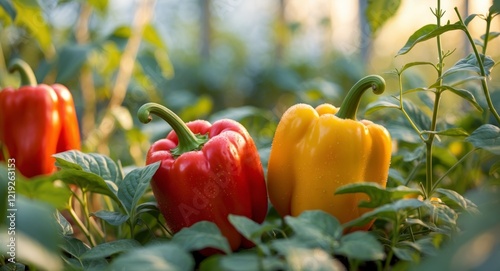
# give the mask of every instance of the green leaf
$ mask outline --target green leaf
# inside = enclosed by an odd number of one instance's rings
[[[464,30],[464,27],[458,22],[453,24],[449,24],[439,27],[434,24],[429,24],[422,27],[413,33],[408,40],[404,46],[398,51],[397,55],[402,55],[408,53],[416,44],[433,38],[446,32],[456,30]]]
[[[494,14],[500,14],[500,0],[493,0],[493,4],[489,9],[489,13],[493,15]]]
[[[401,4],[401,0],[369,0],[365,11],[367,20],[370,27],[372,33],[376,33],[387,21],[389,19],[395,15]]]
[[[100,194],[107,195],[118,203],[120,203],[120,201],[112,189],[108,185],[103,178],[96,174],[80,170],[72,169],[65,169],[58,171],[55,175],[64,182],[68,184],[75,184],[83,190],[88,192],[92,192]]]
[[[160,84],[163,80],[172,78],[174,74],[174,69],[168,56],[166,52],[161,49],[155,49],[140,53],[137,58],[138,63],[141,65],[144,75],[148,77],[153,84]]]
[[[55,154],[54,156],[56,160],[56,166],[62,169],[73,169],[82,170],[86,172],[93,173],[99,176],[105,180],[109,180],[117,184],[122,178],[122,174],[118,166],[114,162],[111,158],[100,154],[94,153],[84,153],[80,151],[74,150],[64,152]]]
[[[17,194],[15,198],[15,205],[9,205],[5,213],[5,217],[1,218],[2,222],[4,219],[9,222],[0,224],[0,254],[0,258],[5,259],[13,256],[6,253],[12,250],[10,249],[15,247],[15,253],[14,258],[16,262],[29,263],[34,267],[43,267],[47,270],[62,270],[63,264],[59,256],[59,245],[63,242],[59,231],[59,227],[55,218],[56,211],[54,207],[46,203],[36,200],[31,200],[21,195]],[[7,200],[5,197],[0,200]],[[11,241],[13,237],[16,241]]]
[[[109,0],[89,0],[88,3],[98,11],[104,15],[107,9],[109,4]]]
[[[320,210],[315,210],[313,211],[305,211],[297,217],[287,216],[284,218],[286,223],[294,232],[294,238],[296,238],[303,242],[306,247],[318,247],[330,252],[332,251],[335,240],[341,237],[343,230],[339,222],[336,218],[325,212]]]
[[[0,271],[24,271],[28,269],[28,268],[29,267],[24,264],[17,262],[7,262],[7,263],[1,266],[0,267]]]
[[[458,206],[461,210],[475,212],[473,213],[477,213],[477,207],[474,203],[463,196],[457,192],[453,190],[441,188],[437,188],[435,191],[443,195],[443,196],[439,198],[449,206]]]
[[[436,70],[437,70],[437,68],[434,63],[430,62],[426,62],[419,61],[415,62],[406,63],[400,71],[399,69],[399,72],[400,74],[407,69],[412,67],[417,66],[428,65],[432,67]]]
[[[344,228],[348,228],[358,226],[362,226],[368,223],[374,219],[381,219],[393,222],[397,221],[400,215],[404,214],[407,212],[415,209],[425,205],[425,203],[417,199],[402,199],[392,203],[384,205],[364,214],[360,217],[356,219],[344,224]]]
[[[162,38],[156,30],[154,26],[150,24],[146,25],[143,31],[143,40],[144,40],[159,48],[163,50],[167,49],[165,44],[162,39]]]
[[[67,253],[73,257],[78,258],[90,249],[90,247],[79,239],[76,238],[72,236],[66,236],[65,235],[63,244],[61,246],[62,250],[66,253]]]
[[[140,248],[133,249],[117,257],[109,266],[109,271],[118,270],[122,271],[127,270],[137,270],[160,271],[168,270],[173,271],[194,270],[195,264],[193,257],[187,252],[180,247],[172,243],[162,243]]]
[[[442,78],[443,78],[457,72],[461,72],[465,71],[474,72],[478,74],[482,74],[481,73],[480,67],[475,54],[470,53],[467,57],[463,58],[458,61],[451,67],[442,74]],[[485,72],[485,76],[489,76],[493,67],[495,63],[491,57],[480,54],[483,64],[482,62]]]
[[[409,242],[405,242],[403,246],[402,243],[395,244],[397,245],[391,248],[397,258],[403,261],[413,262],[417,262],[418,260],[418,254],[416,250],[415,250],[413,246],[411,246]]]
[[[429,221],[426,220],[425,223],[423,220],[415,218],[407,218],[404,223],[405,225],[409,225],[412,226],[417,225],[435,232],[443,232],[442,230],[433,223]]]
[[[500,156],[500,128],[491,124],[484,124],[474,131],[470,136],[465,139],[466,141],[471,143],[474,147],[483,149]]]
[[[409,116],[415,123],[420,130],[424,130],[428,127],[430,127],[431,121],[429,116],[418,106],[414,103],[410,101],[406,98],[403,102],[403,106],[405,110]]]
[[[481,80],[485,79],[484,78],[483,76],[470,76],[468,77],[464,77],[466,78],[460,77],[460,80],[452,82],[449,85],[453,87],[459,85],[463,84],[470,81]]]
[[[26,196],[31,199],[36,199],[48,203],[52,205],[56,208],[61,210],[63,209],[67,209],[69,200],[72,194],[71,190],[61,182],[57,180],[58,172],[50,176],[45,176],[37,177],[30,179],[26,179],[20,176],[16,176],[17,180],[17,192]]]
[[[64,83],[74,79],[76,77],[77,77],[80,70],[83,65],[87,60],[88,54],[93,50],[93,46],[85,45],[71,44],[64,47],[58,51],[57,71],[56,82]]]
[[[151,214],[154,217],[158,217],[158,216],[160,213],[157,202],[145,202],[138,205],[137,204],[136,211],[136,215],[147,213]]]
[[[14,211],[18,211],[14,215],[16,218],[16,229],[22,232],[51,251],[57,251],[58,246],[61,241],[58,230],[58,226],[54,216],[56,212],[55,208],[46,203],[36,200],[31,200],[17,194],[16,201],[16,205],[13,212],[10,207],[6,215],[12,215]]]
[[[444,238],[443,239],[444,235],[440,234],[430,234],[424,237],[423,237],[415,242],[417,248],[419,252],[427,256],[433,256],[435,255],[440,251],[438,250],[443,242]]]
[[[367,232],[358,231],[346,235],[341,238],[339,243],[339,247],[335,249],[335,254],[342,255],[351,259],[359,260],[364,261],[370,261],[383,260],[385,257],[384,248],[380,242],[371,233]]]
[[[64,236],[68,236],[73,234],[73,228],[70,222],[69,222],[58,210],[55,216],[55,220],[59,226],[59,232]]]
[[[207,259],[202,261],[200,267],[199,271],[213,271],[211,270],[230,271],[234,270],[243,271],[268,270],[285,270],[283,262],[279,259],[275,257],[260,257],[254,253],[249,253],[244,252],[240,253],[227,255],[216,255],[212,256]]]
[[[488,36],[488,41],[489,41],[500,36],[500,32],[490,32]],[[483,41],[486,37],[486,36],[484,33],[482,36],[481,34],[481,38]]]
[[[403,156],[403,160],[404,162],[417,161],[421,160],[424,157],[425,153],[425,147],[424,145],[420,145],[412,150],[408,150],[402,151]]]
[[[442,270],[496,270],[500,264],[499,252],[500,236],[499,232],[500,218],[498,214],[500,205],[498,189],[479,189],[475,194],[474,199],[484,202],[480,207],[481,215],[466,213],[460,216],[460,220],[464,230],[458,234],[454,234],[451,242],[445,242],[436,253],[434,257],[428,257],[418,265],[414,265],[408,270],[413,271]],[[482,251],[475,257],[470,256],[477,251],[470,248],[476,245]]]
[[[175,234],[172,239],[172,242],[176,244],[186,251],[197,251],[206,248],[211,248],[218,249],[222,251],[227,254],[231,254],[231,249],[227,240],[221,233],[219,229],[213,222],[206,221],[202,221],[192,225],[191,227],[185,228]]]
[[[150,186],[150,181],[153,176],[160,165],[160,161],[140,168],[136,168],[126,175],[124,179],[120,182],[118,186],[119,188],[117,194],[118,197],[122,203],[128,214],[131,214],[141,198],[145,192]]]
[[[473,39],[473,43],[478,46],[481,47],[485,46],[484,45],[483,41],[482,41],[478,39]]]
[[[43,51],[48,53],[52,48],[52,43],[51,45],[52,38],[50,29],[48,24],[46,23],[42,8],[39,6],[38,1],[13,1],[16,10],[19,10],[23,12],[18,12],[15,21],[14,20],[15,25],[21,26],[28,30],[28,31],[37,42]]]
[[[17,15],[17,11],[11,1],[7,0],[0,0],[0,5],[5,11],[9,16],[12,21],[14,21],[15,20]]]
[[[116,254],[125,252],[137,247],[141,246],[139,242],[135,240],[131,239],[122,239],[100,244],[92,248],[81,255],[80,259],[104,259]]]
[[[80,257],[90,250],[89,246],[81,241],[81,240],[71,236],[64,236],[64,242],[61,246],[61,249],[64,251],[63,258],[66,262],[66,266],[65,270],[101,270],[105,269],[108,264],[105,259],[83,259]]]
[[[406,94],[419,92],[426,91],[432,91],[432,90],[426,87],[418,87],[416,88],[412,88],[404,91],[403,93],[404,95]]]
[[[451,234],[456,232],[457,220],[458,216],[457,212],[447,205],[434,201],[428,200],[424,200],[424,207],[422,208],[422,212],[425,213],[433,218],[433,222],[440,228],[440,233],[446,233]]]
[[[228,217],[228,219],[230,222],[237,230],[240,233],[246,238],[251,241],[255,244],[259,246],[263,244],[261,237],[264,233],[272,230],[276,228],[277,226],[270,224],[266,224],[265,221],[263,225],[259,224],[247,217],[230,214]],[[261,250],[265,250],[265,252],[270,252],[267,247],[261,247]]]
[[[403,198],[406,196],[416,195],[420,195],[421,191],[418,189],[411,188],[404,186],[400,186],[392,188],[385,188],[376,183],[370,182],[363,183],[356,183],[345,185],[339,188],[335,192],[335,194],[363,193],[366,193],[370,198],[369,202],[365,201],[361,201],[358,205],[359,207],[368,208],[375,208],[392,202]]]
[[[15,178],[13,177],[16,176],[8,173],[16,171],[9,171],[8,164],[0,163],[0,224],[3,225],[5,218],[6,220],[6,215],[9,203],[8,198],[9,200],[9,194],[16,195],[16,188],[12,182]],[[12,196],[10,196],[11,200],[12,202]],[[12,165],[14,164],[9,164]]]
[[[468,132],[463,129],[464,128],[460,128],[454,127],[456,128],[445,129],[447,130],[435,131],[422,131],[422,134],[431,134],[448,136],[463,137],[469,136]]]
[[[389,132],[393,140],[398,140],[402,142],[407,142],[415,144],[419,144],[423,142],[422,141],[417,132],[413,129],[409,123],[409,122],[402,118],[398,118],[400,119],[396,121],[391,123],[386,124],[385,127]]]
[[[101,219],[114,226],[119,226],[121,225],[129,219],[129,215],[120,213],[121,212],[113,212],[105,210],[101,210],[94,213],[92,213],[92,215]]]
[[[495,172],[500,172],[500,160],[496,162],[491,166],[491,167],[489,171],[489,175],[492,176],[495,174],[497,173]]]
[[[471,21],[477,16],[479,15],[477,14],[470,14],[464,21],[464,25],[467,26],[468,26]]]
[[[228,219],[235,228],[245,237],[250,240],[252,240],[256,238],[252,238],[254,234],[255,233],[259,231],[260,227],[260,225],[254,221],[244,216],[240,216],[231,214],[229,214]]]
[[[368,104],[365,110],[365,114],[370,114],[378,110],[383,109],[390,108],[395,109],[399,109],[399,104],[396,104],[395,102],[384,100],[378,100],[369,104]]]
[[[467,90],[464,89],[460,89],[445,85],[444,85],[440,87],[440,88],[451,91],[453,93],[461,97],[470,103],[478,110],[481,112],[484,110],[482,108],[476,100],[473,94]]]

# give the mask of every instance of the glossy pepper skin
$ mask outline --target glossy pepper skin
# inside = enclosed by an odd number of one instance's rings
[[[272,145],[268,165],[268,191],[271,202],[281,216],[291,215],[296,216],[304,211],[318,209],[328,212],[337,218],[341,223],[345,223],[358,217],[369,209],[358,208],[359,201],[368,199],[365,194],[354,194],[334,195],[336,189],[344,185],[359,182],[375,182],[385,187],[388,174],[391,156],[391,139],[387,130],[383,127],[366,120],[357,121],[355,117],[361,96],[366,89],[371,87],[377,95],[384,91],[385,83],[382,77],[376,76],[369,76],[360,80],[349,92],[340,109],[328,104],[321,105],[316,108],[303,104],[294,105],[285,112],[278,125]],[[359,229],[368,229],[371,224]]]
[[[11,66],[11,71],[19,71],[21,75],[21,86],[17,89],[8,86],[0,92],[0,144],[3,149],[2,154],[6,153],[9,158],[15,159],[16,167],[23,175],[30,178],[35,176],[52,173],[56,168],[54,164],[55,160],[52,155],[59,152],[74,149],[80,149],[80,136],[76,112],[70,91],[62,85],[56,84],[51,86],[44,84],[36,85],[36,79],[30,67],[24,62],[20,60],[14,60]],[[0,154],[0,160],[5,160],[4,156]]]
[[[242,237],[230,223],[227,218],[229,214],[245,216],[259,223],[263,222],[267,213],[268,201],[264,173],[256,147],[252,139],[244,127],[236,121],[225,119],[217,121],[212,124],[203,120],[198,120],[185,124],[170,110],[160,105],[153,103],[144,104],[139,110],[138,117],[142,122],[147,123],[151,118],[149,113],[155,113],[168,122],[174,130],[165,137],[151,145],[146,158],[147,165],[161,160],[161,165],[153,177],[151,184],[153,192],[169,229],[176,232],[197,222],[204,220],[214,222],[228,240],[231,247],[234,251],[241,246],[251,246],[250,242]]]

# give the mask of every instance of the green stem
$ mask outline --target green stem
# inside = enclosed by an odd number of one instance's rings
[[[356,120],[356,115],[360,102],[361,98],[363,94],[368,88],[372,89],[374,93],[378,95],[383,93],[385,90],[385,80],[381,76],[375,75],[370,75],[361,79],[351,88],[347,94],[339,110],[336,114],[337,117],[344,119],[349,119]]]
[[[408,185],[413,179],[421,165],[422,164],[420,160],[417,163],[410,172],[407,177],[404,184],[405,186],[409,186]]]
[[[35,76],[30,66],[24,61],[20,59],[16,58],[10,64],[8,68],[9,72],[13,73],[16,71],[18,71],[20,75],[21,79],[21,86],[35,86],[37,85],[37,81]]]
[[[93,248],[96,244],[95,241],[90,233],[88,229],[80,219],[73,209],[73,203],[72,205],[73,197],[70,197],[69,202],[69,212],[74,221],[80,229],[89,242],[89,243]]]
[[[400,102],[399,109],[403,114],[405,117],[409,122],[412,127],[417,133],[422,141],[426,141],[425,140],[420,130],[411,118],[406,111],[404,107],[403,96],[403,90],[402,77],[402,73],[398,73],[399,89],[400,93],[400,97],[399,102]]]
[[[100,242],[105,240],[105,235],[103,231],[102,231],[97,223],[91,215],[90,212],[89,203],[89,199],[88,197],[93,195],[89,192],[87,192],[83,194],[83,199],[84,203],[83,207],[84,209],[84,214],[87,219],[89,227],[89,230],[94,232],[101,238]]]
[[[199,150],[208,140],[208,135],[195,135],[186,125],[174,112],[167,108],[159,104],[155,103],[147,103],[140,107],[137,114],[139,119],[142,123],[149,123],[152,119],[151,114],[154,114],[160,117],[168,123],[172,128],[175,132],[178,138],[179,142],[176,148],[172,149],[171,152],[174,157],[182,155],[183,153],[195,150]]]
[[[500,124],[500,116],[496,110],[494,106],[489,92],[487,83],[486,82],[486,73],[483,62],[483,58],[480,55],[476,47],[473,39],[470,33],[465,25],[457,8],[455,8],[455,11],[463,27],[465,33],[471,45],[478,63],[478,65],[480,69],[480,75],[484,77],[481,81],[482,88],[486,99],[489,110],[493,115],[498,123]]]
[[[431,133],[428,138],[425,142],[426,146],[426,174],[427,178],[426,185],[426,192],[427,196],[431,196],[433,189],[432,190],[433,184],[433,156],[432,151],[433,153],[433,145],[435,134]],[[436,92],[434,105],[431,123],[431,127],[430,131],[435,131],[437,124],[437,118],[440,101],[441,95],[441,91],[437,90]]]
[[[398,216],[397,215],[393,225],[393,231],[391,241],[391,247],[386,258],[386,262],[385,265],[384,270],[390,270],[391,264],[392,259],[394,255],[393,249],[392,248],[397,244],[399,236],[399,230],[400,220]]]
[[[452,171],[460,164],[470,155],[476,151],[477,150],[479,149],[475,148],[473,149],[467,153],[461,158],[451,167],[435,182],[432,188],[432,191],[434,191],[442,180]]]
[[[489,40],[490,29],[491,25],[492,15],[491,13],[488,13],[488,15],[486,19],[486,31],[484,35],[484,42],[482,52],[483,56],[487,55],[486,54],[486,51]]]
[[[425,193],[426,197],[430,197],[432,195],[433,179],[433,142],[436,134],[431,133],[425,142],[426,146],[426,178]],[[444,63],[443,62],[443,58],[441,40],[441,35],[436,36],[438,55],[438,86],[442,86],[442,75]],[[436,88],[436,92],[433,110],[430,131],[435,131],[437,124],[437,118],[440,101],[441,93],[440,88]],[[441,1],[437,0],[437,7],[435,15],[437,19],[437,27],[439,28],[441,25],[441,18],[443,14],[441,7]]]

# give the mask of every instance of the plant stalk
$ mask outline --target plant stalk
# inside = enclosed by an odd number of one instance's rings
[[[480,73],[483,78],[481,82],[482,87],[489,110],[499,124],[500,124],[500,116],[496,110],[493,104],[486,81],[487,75],[484,66],[483,59],[480,55],[474,43],[474,41],[470,33],[465,25],[457,8],[454,9],[461,23],[464,28],[464,31],[471,45],[478,63],[479,69],[480,69]],[[485,48],[487,44],[485,40],[483,51],[485,53]]]
[[[437,67],[438,77],[438,87],[436,88],[434,105],[433,110],[430,131],[435,131],[437,124],[437,118],[441,95],[440,87],[442,84],[442,75],[444,63],[443,62],[443,58],[441,40],[441,34],[436,36],[438,55],[438,63]],[[435,134],[430,133],[426,141],[425,140],[426,148],[426,178],[425,193],[426,197],[430,197],[432,195],[433,179],[433,145]],[[441,27],[441,20],[442,14],[441,5],[441,1],[437,0],[437,9],[435,15],[437,19],[437,28]]]

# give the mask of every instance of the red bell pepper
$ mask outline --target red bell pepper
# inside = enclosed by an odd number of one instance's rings
[[[17,90],[11,87],[7,87],[0,92],[0,146],[4,149],[1,153],[6,153],[9,158],[15,159],[16,168],[26,177],[33,177],[39,175],[52,173],[55,169],[55,159],[51,156],[58,152],[74,149],[80,149],[80,138],[78,122],[73,100],[70,91],[62,85],[56,84],[51,86],[44,84],[37,85],[35,76],[28,64],[16,58],[12,63],[10,71],[19,71],[21,78],[21,87]],[[6,159],[1,154],[0,161]]]
[[[244,127],[236,121],[227,119],[219,120],[211,124],[207,121],[197,120],[185,124],[177,115],[167,108],[155,103],[149,103],[142,106],[137,113],[141,122],[146,123],[151,120],[150,114],[153,113],[166,120],[173,129],[166,137],[152,144],[146,158],[146,164],[162,161],[160,167],[154,175],[151,183],[153,192],[168,226],[174,233],[197,222],[205,220],[214,222],[228,240],[233,251],[241,246],[247,247],[252,245],[248,240],[244,239],[228,221],[228,214],[245,216],[259,223],[263,222],[267,213],[268,202],[266,185],[261,162],[254,142]]]

